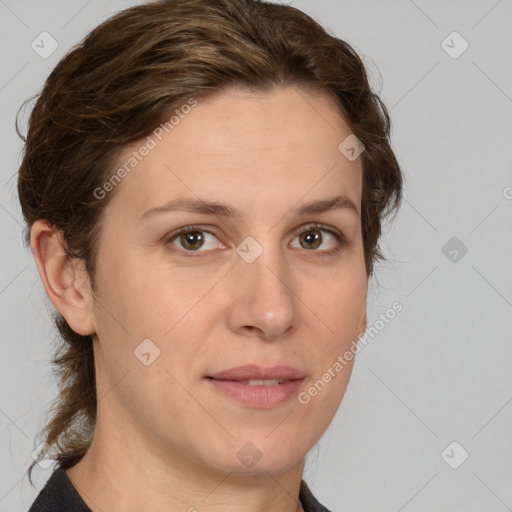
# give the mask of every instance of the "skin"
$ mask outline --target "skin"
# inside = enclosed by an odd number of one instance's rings
[[[97,380],[98,412],[96,430],[89,452],[66,473],[93,512],[195,510],[203,512],[258,511],[290,512],[303,510],[297,498],[306,455],[327,429],[341,402],[350,377],[353,361],[305,405],[296,397],[276,407],[256,409],[233,401],[213,388],[203,377],[241,364],[290,365],[307,373],[301,391],[315,383],[366,329],[367,280],[361,230],[362,159],[349,161],[337,148],[351,132],[334,102],[327,96],[289,87],[258,95],[235,89],[204,99],[118,184],[104,215],[98,249],[97,290],[93,293],[82,261],[66,259],[59,232],[41,220],[32,227],[31,241],[35,260],[48,297],[77,333],[93,336]],[[144,212],[180,196],[223,203],[242,211],[241,219],[186,212],[162,213],[139,221]],[[335,196],[344,195],[354,203],[358,211],[343,208],[298,217],[294,212],[303,203]],[[179,236],[167,242],[166,235],[187,225],[201,225],[205,245],[195,242],[196,252],[181,244]],[[250,235],[264,250],[256,260],[249,264],[235,252],[238,245]],[[144,339],[151,339],[161,354],[147,367],[133,353]],[[236,453],[250,441],[262,455],[252,468],[244,467]],[[341,232],[347,241],[338,253],[326,254],[340,243],[323,228]],[[322,238],[318,246],[309,247],[304,238],[317,232]],[[120,165],[142,144],[138,143],[127,148]],[[320,223],[322,232],[307,227],[310,223]]]

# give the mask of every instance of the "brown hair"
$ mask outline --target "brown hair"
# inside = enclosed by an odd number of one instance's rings
[[[264,93],[275,87],[298,86],[326,93],[335,99],[352,131],[366,147],[362,154],[363,180],[361,222],[367,276],[372,275],[375,261],[384,259],[378,246],[383,218],[400,206],[403,175],[390,145],[390,119],[385,106],[371,90],[363,63],[349,44],[329,34],[314,20],[296,8],[254,0],[164,0],[130,8],[117,14],[96,28],[58,63],[47,79],[31,113],[25,144],[18,182],[19,198],[27,227],[25,241],[29,244],[31,227],[36,220],[45,219],[62,233],[68,257],[83,259],[94,291],[95,249],[100,229],[101,215],[113,192],[99,199],[93,193],[111,176],[116,157],[126,144],[148,135],[177,108],[192,97],[198,99],[232,86],[237,86]],[[61,467],[66,470],[76,464],[89,448],[94,432],[97,408],[92,337],[76,334],[56,311],[54,319],[63,340],[53,359],[60,388],[51,420],[42,431],[46,445],[28,469],[30,482],[33,466],[51,451]]]

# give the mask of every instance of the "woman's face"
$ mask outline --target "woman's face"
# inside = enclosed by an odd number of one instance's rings
[[[117,440],[128,438],[170,465],[177,460],[224,472],[277,474],[299,463],[328,427],[344,395],[353,363],[344,364],[342,371],[336,364],[366,327],[366,302],[367,284],[361,230],[362,159],[348,159],[338,147],[351,132],[331,99],[290,87],[255,97],[235,90],[215,96],[183,109],[173,129],[160,130],[125,151],[113,172],[135,157],[137,162],[118,185],[104,216],[97,254],[97,295],[90,308],[96,331],[95,343],[98,395],[98,429]],[[263,370],[238,371],[211,379],[222,371],[253,364]],[[320,207],[336,197],[342,197],[327,211]],[[175,235],[185,227],[189,233]]]

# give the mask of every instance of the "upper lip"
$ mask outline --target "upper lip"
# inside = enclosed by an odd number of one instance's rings
[[[254,380],[272,380],[276,379],[283,380],[290,380],[303,379],[305,376],[304,372],[296,368],[285,366],[266,367],[255,365],[246,365],[231,368],[215,374],[209,375],[207,377],[219,380],[233,380],[237,381]]]

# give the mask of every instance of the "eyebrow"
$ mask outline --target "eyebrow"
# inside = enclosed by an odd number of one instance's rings
[[[177,198],[161,206],[152,208],[143,213],[139,220],[141,221],[159,214],[180,211],[234,218],[239,219],[243,218],[242,212],[237,209],[220,203],[210,202],[192,198]],[[342,195],[331,198],[303,203],[295,212],[295,216],[301,216],[321,213],[336,209],[342,209],[351,211],[359,216],[359,210],[352,200]]]

